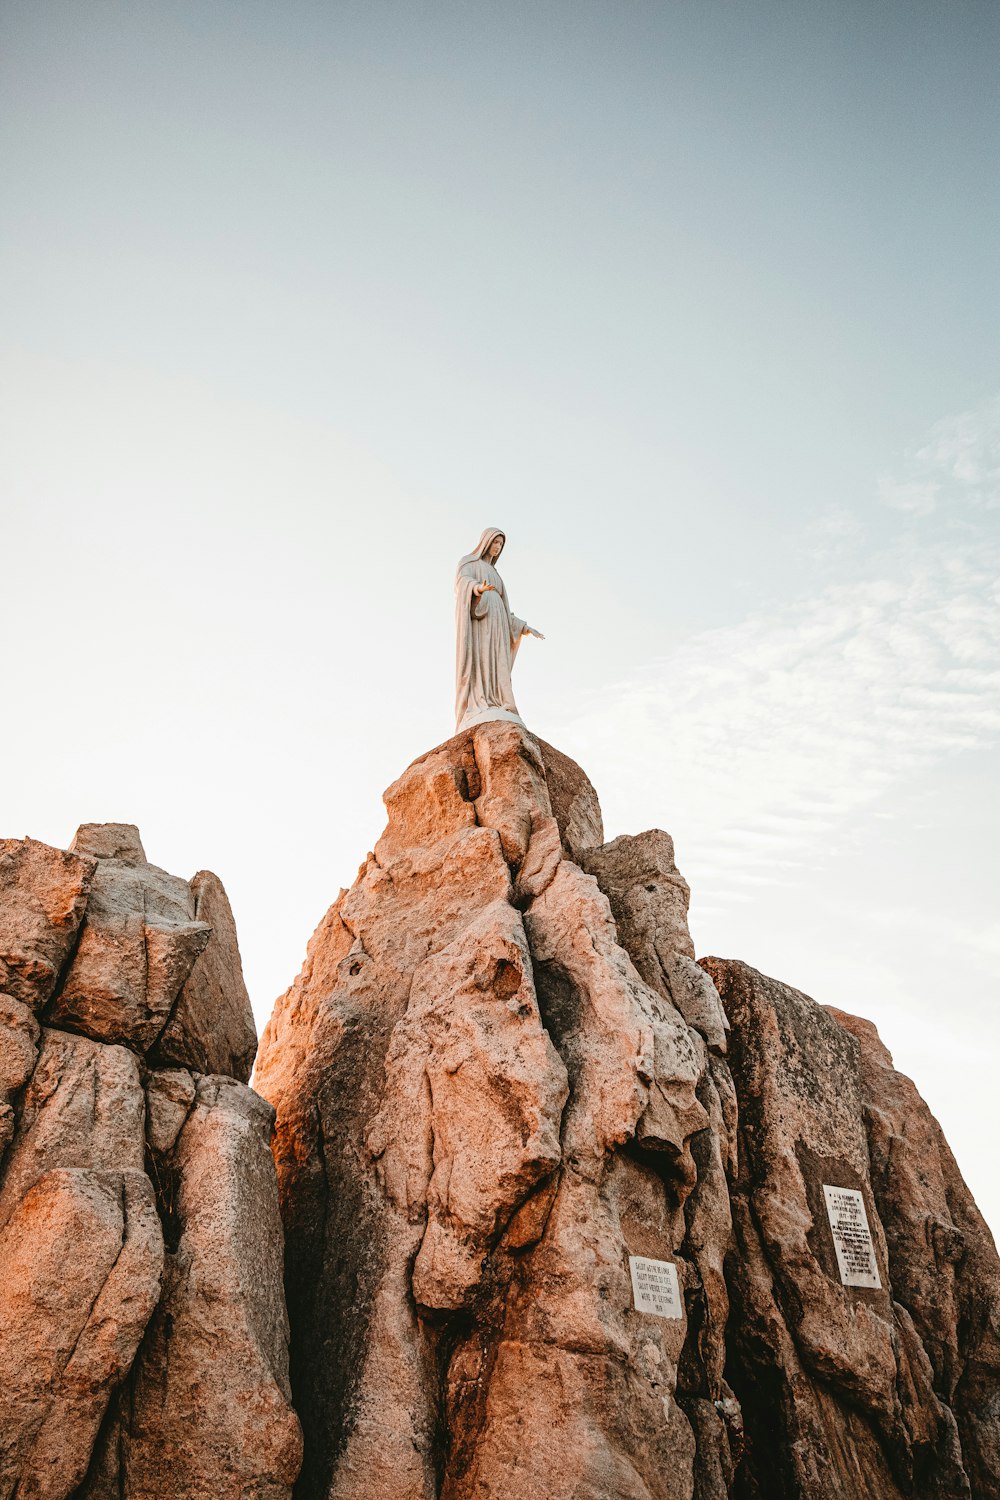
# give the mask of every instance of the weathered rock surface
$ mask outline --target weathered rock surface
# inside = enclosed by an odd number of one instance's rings
[[[174,1066],[149,1067],[145,1056],[166,1031],[159,1062],[186,1058],[246,1077],[256,1048],[231,912],[217,877],[202,873],[191,885],[150,865],[131,825],[85,825],[68,853],[26,840],[0,846],[0,1040],[0,1500],[199,1500],[203,1497],[289,1500],[302,1444],[288,1389],[288,1333],[282,1283],[283,1243],[270,1138],[273,1110],[238,1079]]]
[[[244,981],[234,918],[222,883],[212,872],[200,872],[190,881],[196,920],[211,928],[211,937],[205,949],[195,959],[171,1015],[151,1054],[157,1062],[188,1067],[207,1074],[226,1074],[248,1083],[258,1043],[249,996]]]
[[[0,989],[36,1012],[48,1000],[70,953],[82,919],[95,864],[85,856],[51,848],[32,839],[0,839]]]
[[[414,762],[386,793],[386,832],[314,933],[301,974],[276,1006],[261,1047],[256,1093],[245,1086],[256,1046],[231,910],[216,876],[182,881],[149,864],[132,825],[83,825],[68,853],[25,840],[0,848],[0,1500],[291,1500],[377,1500],[995,1500],[1000,1493],[1000,1260],[936,1123],[870,1027],[736,961],[695,958],[687,926],[689,891],[662,829],[605,842],[596,793],[579,766],[509,722],[470,729]],[[827,1191],[865,1208],[874,1271],[847,1285],[827,1210]],[[649,1262],[659,1263],[660,1301],[649,1301]],[[858,1228],[850,1229],[861,1266],[870,1253]]]
[[[992,1238],[968,1190],[939,1127],[911,1080],[893,1070],[892,1059],[871,1023],[831,1008],[829,1013],[858,1040],[860,1083],[868,1141],[872,1190],[886,1238],[894,1295],[909,1315],[931,1365],[935,1392],[955,1412],[964,1461],[974,1497],[996,1494],[1000,1466],[1000,1269]]]
[[[13,1136],[15,1125],[14,1100],[30,1077],[36,1063],[40,1029],[31,1010],[23,1003],[8,995],[0,994],[0,1164]]]
[[[603,819],[597,793],[582,768],[569,757],[544,741],[538,741],[545,774],[546,788],[553,815],[556,819],[565,851],[571,859],[576,859],[585,851],[602,845],[604,841]]]
[[[231,909],[220,880],[209,872],[200,872],[190,883],[148,863],[136,827],[125,824],[81,826],[68,853],[31,841],[7,841],[0,856],[0,987],[37,1010],[47,1001],[44,1019],[50,1026],[82,1034],[100,1042],[125,1045],[156,1063],[249,1079],[256,1049],[256,1036]]]
[[[850,1500],[871,1496],[959,1497],[971,1493],[954,1411],[935,1391],[931,1361],[908,1309],[899,1300],[901,1264],[888,1247],[872,1182],[859,1046],[851,1033],[808,997],[739,963],[706,959],[732,1025],[729,1060],[739,1098],[739,1169],[731,1184],[736,1248],[729,1281],[735,1307],[730,1329],[729,1378],[743,1407],[748,1449],[736,1493],[750,1495],[792,1494],[817,1500],[832,1493]],[[873,1241],[880,1288],[842,1285],[824,1202],[824,1185],[857,1190],[862,1194]]]
[[[14,1138],[0,1184],[0,1226],[6,1223],[31,1187],[46,1173],[55,1168],[143,1170],[144,1101],[138,1060],[127,1048],[102,1045],[86,1038],[44,1027],[38,1061],[25,1091]]]
[[[192,1108],[196,1095],[196,1085],[193,1076],[184,1069],[173,1068],[148,1071],[145,1084],[146,1108],[146,1141],[155,1158],[162,1158],[171,1152]]]
[[[275,1149],[286,1234],[294,1399],[303,1419],[306,1457],[295,1494],[305,1500],[834,1500],[956,1500],[1000,1493],[997,1447],[997,1255],[929,1114],[874,1040],[804,996],[735,962],[695,961],[687,927],[688,889],[662,830],[605,843],[592,785],[574,763],[510,723],[469,729],[414,763],[386,793],[388,825],[350,891],[342,893],[313,936],[301,974],[276,1006],[262,1042],[256,1083],[278,1112]],[[860,1192],[869,1220],[880,1286],[842,1283],[823,1186]],[[659,1315],[636,1309],[629,1257],[663,1262],[677,1277],[678,1300]]]
[[[187,882],[147,863],[137,830],[130,825],[83,825],[72,846],[97,858],[83,926],[71,965],[45,1017],[51,1025],[79,1032],[102,1042],[126,1044],[144,1054],[163,1031],[185,979],[212,936],[209,924],[194,919],[194,898]]]
[[[301,1494],[327,1497],[626,1496],[641,1500],[693,1493],[697,1439],[677,1397],[682,1354],[691,1337],[715,1351],[687,1386],[709,1403],[729,1398],[721,1377],[725,1292],[720,1271],[730,1226],[718,1149],[701,1182],[695,1164],[721,1111],[704,1044],[665,996],[645,982],[619,941],[608,902],[596,880],[568,857],[601,837],[594,791],[578,768],[509,724],[487,724],[462,734],[414,764],[386,794],[389,824],[351,891],[343,895],[316,932],[300,978],[276,1008],[262,1044],[256,1084],[278,1110],[276,1149],[288,1241],[288,1290],[293,1329],[293,1386],[307,1435]],[[699,1311],[697,1336],[684,1313],[669,1322],[635,1313],[627,1254],[671,1260]],[[678,933],[663,883],[648,901],[664,932]]]
[[[193,1106],[177,1141],[171,1164],[177,1187],[170,1217],[163,1295],[151,1321],[124,1400],[120,1401],[105,1433],[96,1469],[102,1488],[92,1485],[87,1494],[124,1494],[132,1500],[161,1500],[164,1496],[210,1497],[214,1500],[283,1500],[297,1476],[301,1458],[301,1433],[289,1401],[287,1319],[282,1291],[283,1244],[270,1142],[273,1113],[264,1101],[236,1080],[206,1076],[199,1081]]]
[[[18,1204],[0,1236],[0,1370],[0,1494],[20,1500],[48,1500],[69,1495],[84,1476],[99,1425],[114,1388],[127,1373],[159,1293],[163,1259],[163,1240],[150,1183],[142,1171],[55,1170],[45,1173]]]

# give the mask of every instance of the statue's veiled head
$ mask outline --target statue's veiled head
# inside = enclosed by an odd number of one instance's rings
[[[495,564],[505,544],[505,533],[497,527],[487,527],[483,532],[472,555]]]

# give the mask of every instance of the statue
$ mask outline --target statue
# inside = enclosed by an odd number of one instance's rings
[[[511,671],[521,638],[526,634],[545,639],[540,633],[510,611],[504,584],[495,566],[505,543],[505,533],[491,526],[484,531],[475,549],[460,559],[456,576],[456,618],[457,640],[456,682],[456,731],[491,720],[507,720],[523,725],[512,694]]]

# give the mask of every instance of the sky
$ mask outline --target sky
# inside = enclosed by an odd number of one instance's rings
[[[138,822],[150,860],[181,875],[214,868],[230,892],[259,1028],[300,965],[310,932],[381,832],[383,787],[453,729],[453,567],[488,524],[508,533],[502,568],[514,609],[547,635],[520,650],[514,684],[528,726],[580,761],[599,789],[608,837],[660,825],[674,835],[698,953],[741,958],[824,1001],[869,1017],[936,1113],[985,1215],[1000,1230],[993,1079],[1000,1073],[1000,930],[996,870],[1000,709],[1000,9],[991,0],[752,3],[443,3],[5,1],[0,8],[0,650],[7,714],[0,755],[0,834],[66,845],[81,821]]]

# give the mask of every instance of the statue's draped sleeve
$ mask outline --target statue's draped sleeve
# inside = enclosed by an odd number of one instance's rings
[[[472,688],[473,666],[473,617],[481,618],[486,614],[481,595],[477,597],[474,591],[478,581],[475,563],[470,561],[460,565],[456,578],[456,717],[459,723],[468,706]]]
[[[510,610],[505,588],[503,594],[504,602],[507,607],[508,614],[510,621],[511,645],[511,659],[512,665],[521,640],[528,628],[526,621],[514,615]]]

